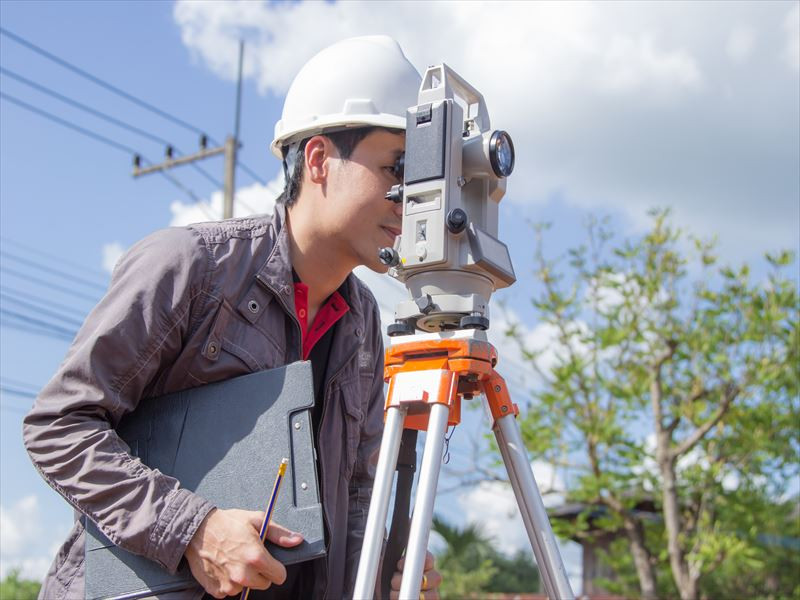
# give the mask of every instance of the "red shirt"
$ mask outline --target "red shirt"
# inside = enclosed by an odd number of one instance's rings
[[[349,311],[349,306],[339,292],[335,291],[331,294],[315,316],[313,324],[309,327],[308,322],[308,286],[297,280],[294,284],[295,302],[296,313],[301,327],[303,346],[302,350],[303,360],[307,360],[313,347],[322,337],[343,315]]]

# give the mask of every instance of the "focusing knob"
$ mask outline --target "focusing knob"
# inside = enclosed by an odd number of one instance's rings
[[[391,187],[390,191],[385,194],[385,199],[389,200],[395,203],[399,203],[402,202],[403,196],[403,191],[404,187],[403,184],[396,184]]]
[[[467,214],[462,208],[455,208],[449,212],[446,218],[446,223],[448,228],[451,233],[456,234],[460,233],[467,227]]]
[[[385,247],[379,250],[379,259],[381,263],[389,267],[397,267],[400,263],[400,257],[398,253],[395,249],[389,247]]]

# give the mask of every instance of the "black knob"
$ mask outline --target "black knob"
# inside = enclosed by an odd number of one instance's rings
[[[379,250],[379,259],[381,263],[389,267],[393,267],[397,266],[400,262],[400,258],[398,252],[391,247],[386,247]]]
[[[409,321],[401,320],[387,326],[387,336],[392,337],[403,335],[411,335],[415,333],[415,326]]]
[[[414,300],[419,309],[422,313],[426,315],[430,313],[435,307],[434,303],[430,294],[425,294],[425,296],[419,297]]]
[[[395,184],[385,195],[385,199],[389,200],[395,203],[399,203],[402,202],[403,196],[403,184]]]
[[[488,330],[489,326],[489,319],[479,315],[470,315],[464,316],[460,319],[459,327],[462,329],[471,329]]]
[[[446,223],[448,228],[451,233],[456,234],[460,233],[467,227],[467,214],[462,208],[456,208],[449,212],[446,218]]]

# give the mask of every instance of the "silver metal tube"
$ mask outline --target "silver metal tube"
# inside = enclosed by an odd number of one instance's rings
[[[374,598],[377,573],[381,554],[382,544],[394,474],[396,467],[406,413],[406,409],[393,406],[387,409],[386,418],[370,504],[364,535],[364,540],[360,556],[353,598],[357,600],[366,600]]]
[[[549,570],[539,566],[539,562],[544,561],[544,551],[537,536],[531,535],[531,531],[535,531],[531,515],[526,506],[520,506],[520,513],[530,540],[540,573],[540,579],[546,595],[550,598],[555,598],[555,591]],[[503,461],[506,466],[510,482],[519,506],[519,500],[521,492],[519,479],[512,465],[505,439],[500,428],[495,426],[494,431]]]
[[[415,504],[410,531],[399,598],[403,600],[414,600],[418,598],[421,585],[436,492],[449,413],[449,407],[442,404],[435,404],[431,407],[423,458],[418,481]]]
[[[572,600],[574,597],[560,553],[527,456],[516,419],[512,414],[497,420],[495,426],[498,443],[505,448],[503,456],[530,541],[536,556],[539,569],[551,600]]]

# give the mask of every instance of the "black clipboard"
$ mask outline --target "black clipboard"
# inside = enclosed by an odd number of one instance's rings
[[[265,510],[281,459],[290,458],[272,520],[303,534],[304,540],[298,547],[287,549],[267,543],[269,552],[283,564],[293,564],[325,555],[323,516],[316,470],[316,456],[310,411],[314,403],[311,362],[301,361],[289,365],[142,401],[136,410],[120,422],[116,432],[143,463],[179,480],[182,487],[196,492],[219,508]],[[156,563],[115,546],[87,518],[85,554],[85,599],[132,599],[199,587],[183,559],[176,575],[171,575]]]

